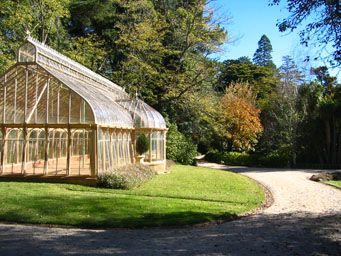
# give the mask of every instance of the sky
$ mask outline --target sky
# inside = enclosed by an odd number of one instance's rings
[[[281,66],[283,56],[288,55],[292,56],[296,63],[300,66],[309,70],[311,65],[316,66],[322,65],[324,63],[313,63],[309,64],[303,61],[306,55],[314,49],[308,49],[300,45],[299,41],[298,30],[291,33],[281,33],[276,26],[277,21],[290,16],[284,5],[286,1],[281,1],[284,3],[279,6],[269,6],[269,0],[216,0],[210,5],[214,10],[216,17],[229,17],[229,21],[223,24],[229,35],[229,41],[223,47],[223,51],[214,57],[220,60],[235,59],[244,56],[252,57],[258,46],[258,41],[264,33],[270,39],[273,49],[272,58],[277,67]],[[331,74],[336,75],[338,70],[332,70]],[[338,77],[340,81],[341,73]]]

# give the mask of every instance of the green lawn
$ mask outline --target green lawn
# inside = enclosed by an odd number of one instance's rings
[[[331,180],[326,182],[326,183],[333,185],[339,188],[341,188],[341,180]]]
[[[102,189],[77,185],[61,184],[0,181],[0,220],[27,223],[36,223],[70,225],[82,227],[139,227],[169,225],[179,225],[199,223],[228,218],[257,207],[265,200],[264,192],[255,182],[243,176],[229,172],[197,167],[176,165],[171,168],[170,174],[156,176],[153,180],[138,188],[129,191],[125,190]]]

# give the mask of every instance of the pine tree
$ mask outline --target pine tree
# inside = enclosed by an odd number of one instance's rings
[[[258,42],[258,47],[253,57],[253,61],[256,65],[270,67],[274,67],[275,69],[275,64],[273,63],[271,54],[273,50],[272,47],[271,43],[269,39],[266,35],[263,35],[259,41]]]
[[[303,79],[303,75],[301,71],[299,70],[297,66],[293,60],[290,56],[284,56],[282,59],[283,63],[280,67],[279,69],[279,73],[281,80],[285,86],[296,86],[302,84],[304,80]]]

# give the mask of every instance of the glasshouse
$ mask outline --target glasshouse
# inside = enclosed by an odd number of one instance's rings
[[[166,125],[163,116],[137,97],[130,97],[123,88],[34,39],[29,36],[19,49],[17,55],[17,63],[7,70],[0,78],[0,175],[11,174],[34,175],[54,175],[69,176],[82,175],[94,177],[100,173],[116,167],[137,162],[137,155],[135,146],[137,136],[143,132],[149,139],[149,151],[145,153],[144,164],[148,165],[153,169],[161,172],[165,170],[165,162]]]

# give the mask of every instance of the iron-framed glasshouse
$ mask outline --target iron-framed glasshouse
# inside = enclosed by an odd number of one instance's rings
[[[165,171],[166,124],[162,115],[138,98],[131,97],[119,86],[29,36],[19,49],[17,55],[17,63],[7,70],[0,78],[0,174],[15,174],[60,175],[64,176],[87,175],[94,177],[98,174],[115,167],[135,163],[135,139],[139,133],[144,133],[149,136],[150,150],[146,154],[145,162],[157,171]]]

